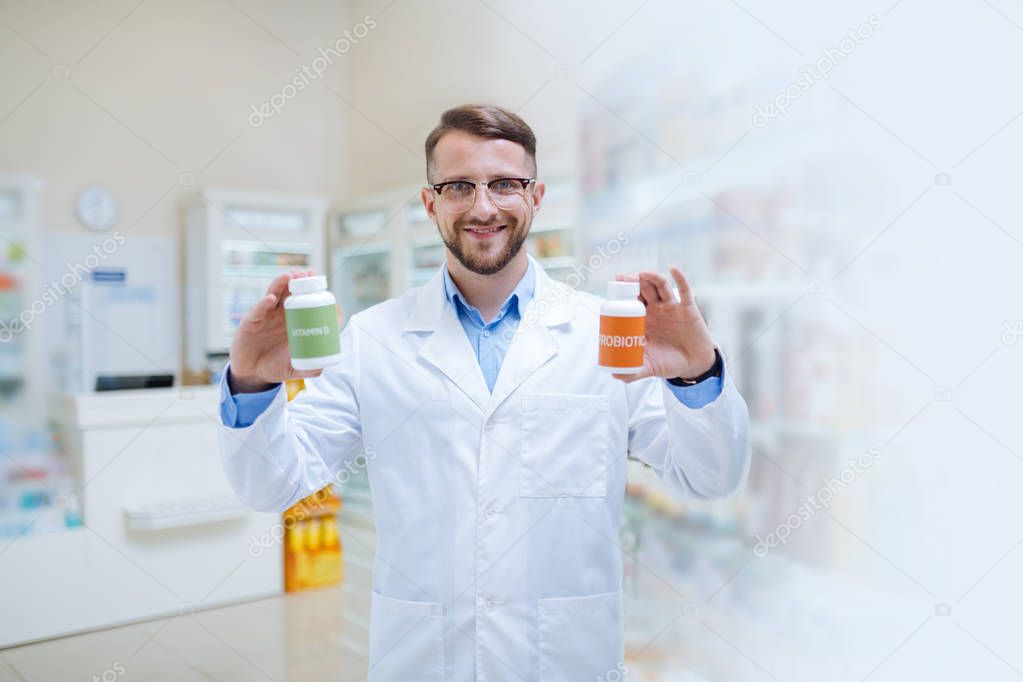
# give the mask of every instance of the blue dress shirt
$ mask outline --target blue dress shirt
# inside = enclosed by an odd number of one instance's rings
[[[521,318],[521,313],[532,299],[535,291],[535,274],[531,260],[526,272],[512,292],[502,305],[493,320],[485,322],[481,313],[466,301],[449,274],[446,263],[442,266],[446,297],[450,304],[454,306],[460,322],[475,353],[488,388],[492,392],[500,369]],[[221,398],[220,408],[223,424],[233,428],[242,428],[252,425],[271,403],[280,389],[280,384],[266,391],[257,393],[230,394],[225,380]],[[665,383],[678,400],[689,408],[698,409],[713,401],[721,394],[724,376],[711,378],[692,386],[680,387]]]
[[[530,260],[527,270],[513,291],[501,306],[497,314],[492,321],[486,324],[480,311],[465,301],[450,275],[446,263],[442,267],[447,300],[455,307],[459,320],[475,353],[489,390],[492,392],[500,369],[521,318],[521,313],[533,298],[535,287],[535,274]]]

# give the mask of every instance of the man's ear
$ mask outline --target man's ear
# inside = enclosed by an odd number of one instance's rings
[[[532,195],[533,203],[533,214],[537,213],[539,210],[545,193],[546,187],[545,183],[541,180],[537,180],[533,189]]]
[[[422,202],[430,220],[436,223],[436,198],[431,188],[425,187],[421,189],[420,197]]]

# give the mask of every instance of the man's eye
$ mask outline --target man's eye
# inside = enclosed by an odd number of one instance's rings
[[[500,179],[491,183],[490,187],[495,191],[504,193],[516,191],[519,185],[515,180],[509,179]]]
[[[470,184],[466,182],[454,182],[444,186],[446,190],[453,193],[459,194],[468,192],[471,188]]]

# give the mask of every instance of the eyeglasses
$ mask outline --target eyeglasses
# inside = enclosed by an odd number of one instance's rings
[[[443,201],[446,209],[453,213],[463,213],[471,209],[475,202],[477,186],[487,187],[491,201],[498,207],[507,210],[516,208],[524,198],[528,188],[535,183],[535,178],[498,178],[487,182],[475,182],[467,180],[457,180],[435,184],[431,186],[434,191]]]

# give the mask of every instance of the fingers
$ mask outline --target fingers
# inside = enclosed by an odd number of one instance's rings
[[[317,273],[313,270],[300,270],[285,273],[278,276],[271,282],[267,290],[267,294],[272,294],[277,297],[277,301],[280,302],[290,294],[289,287],[289,283],[291,279],[313,276]]]
[[[687,305],[695,303],[695,297],[687,280],[682,272],[679,268],[672,266],[670,269],[671,274],[677,286],[681,303]]]
[[[681,302],[688,305],[695,302],[695,297],[689,284],[681,270],[675,266],[671,266],[669,271],[678,289],[677,297],[671,288],[668,279],[658,272],[646,271],[635,273],[621,273],[615,276],[618,281],[636,281],[640,283],[641,296],[647,301],[665,303],[674,303]]]
[[[258,322],[264,320],[289,294],[289,283],[291,279],[310,276],[316,273],[312,270],[286,272],[274,278],[269,285],[266,294],[263,298],[254,305],[247,315],[251,321]]]
[[[663,275],[657,272],[641,272],[639,275],[642,290],[644,281],[648,283],[648,288],[652,292],[653,296],[652,300],[664,303],[674,303],[675,299],[669,288],[667,280]]]
[[[254,305],[246,315],[251,322],[261,322],[275,309],[279,299],[275,294],[268,293]]]
[[[291,278],[291,273],[284,273],[273,279],[268,288],[266,294],[273,295],[279,300],[285,295],[288,289],[288,283]]]

